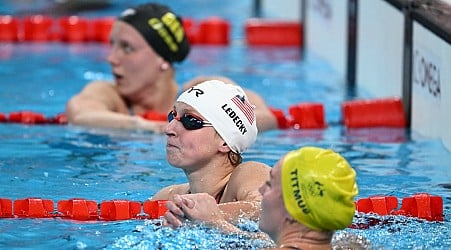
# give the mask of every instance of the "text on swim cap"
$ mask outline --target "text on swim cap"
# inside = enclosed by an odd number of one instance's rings
[[[156,31],[165,42],[169,49],[174,52],[178,51],[179,47],[167,30],[164,25],[168,27],[173,34],[177,42],[180,42],[184,36],[184,32],[182,26],[173,13],[169,12],[162,16],[161,20],[157,18],[152,18],[148,20],[148,24]]]
[[[306,214],[310,213],[310,211],[305,202],[301,194],[301,191],[299,186],[298,173],[297,169],[295,169],[289,173],[291,177],[290,180],[291,181],[291,185],[293,188],[293,197],[295,198],[297,205],[305,215]]]
[[[172,13],[169,12],[164,15],[163,15],[161,19],[163,23],[165,23],[167,27],[169,27],[177,42],[179,43],[183,40],[184,36],[184,30],[181,23],[178,20],[176,16]]]
[[[247,132],[247,130],[243,123],[241,119],[237,114],[232,108],[228,107],[227,103],[221,107],[225,112],[232,120],[232,121],[243,135]]]
[[[196,96],[197,97],[198,97],[203,94],[204,94],[204,91],[198,88],[191,87],[187,92],[187,93],[191,93],[193,90]]]

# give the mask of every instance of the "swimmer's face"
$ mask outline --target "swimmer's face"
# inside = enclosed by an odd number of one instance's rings
[[[202,127],[198,129],[190,130],[186,129],[179,119],[187,113],[202,120],[206,120],[199,112],[189,105],[182,102],[176,102],[172,111],[177,115],[178,119],[172,119],[167,126],[165,132],[167,136],[167,145],[166,147],[167,159],[170,164],[176,167],[187,169],[199,168],[207,163],[217,155],[224,142],[213,127]]]
[[[165,63],[164,59],[159,56],[148,44],[138,31],[130,25],[121,21],[116,21],[113,26],[110,35],[110,41],[111,49],[107,59],[111,66],[113,74],[115,78],[119,93],[123,96],[130,97],[135,94],[142,94],[142,88],[156,82],[161,75],[161,65]]]
[[[267,233],[273,240],[277,239],[284,221],[288,214],[284,206],[281,187],[281,177],[282,157],[271,170],[270,175],[270,179],[266,182],[260,187],[259,191],[262,195],[262,200],[261,204],[262,212],[260,216],[259,224],[259,228],[263,231]]]

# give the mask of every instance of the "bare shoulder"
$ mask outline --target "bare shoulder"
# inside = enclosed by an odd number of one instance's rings
[[[241,164],[235,168],[229,180],[227,187],[227,193],[225,196],[228,200],[243,201],[257,201],[261,200],[261,196],[258,190],[269,178],[269,173],[271,168],[267,165],[263,163],[258,162],[250,161]]]
[[[251,174],[255,176],[256,175],[265,175],[269,174],[271,167],[264,163],[259,162],[255,161],[248,161],[242,163],[236,167],[232,174],[232,175],[236,175]]]
[[[183,183],[185,184],[180,184],[168,186],[164,188],[163,188],[155,194],[152,198],[152,200],[171,200],[174,194],[186,194],[189,190],[189,184],[187,183]]]
[[[84,88],[82,92],[82,93],[86,92],[90,92],[95,91],[95,92],[102,91],[112,91],[116,92],[115,86],[113,82],[106,81],[102,80],[96,80],[98,81],[93,81],[87,84]]]
[[[89,83],[83,88],[81,92],[75,95],[70,99],[66,105],[66,112],[71,120],[72,118],[81,112],[96,110],[101,110],[106,109],[116,111],[123,109],[127,109],[125,103],[122,99],[119,94],[116,90],[115,85],[109,82],[105,81],[94,81]]]

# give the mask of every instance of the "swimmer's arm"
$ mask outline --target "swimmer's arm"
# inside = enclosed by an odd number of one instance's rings
[[[259,217],[260,213],[260,201],[237,201],[235,202],[229,202],[218,204],[219,209],[223,212],[223,216],[228,222],[233,223],[237,223],[239,218],[245,218],[256,221]]]
[[[264,233],[255,233],[243,231],[228,221],[227,220],[227,215],[220,208],[223,204],[217,205],[215,199],[211,196],[205,193],[198,193],[194,194],[175,195],[173,201],[166,203],[168,210],[164,217],[164,225],[176,228],[182,225],[182,221],[185,219],[201,222],[205,224],[216,228],[226,233],[229,233],[245,235],[250,238],[261,239],[269,239],[269,236]]]
[[[177,185],[173,185],[165,187],[158,191],[151,199],[152,200],[170,200],[174,199],[172,197],[176,194],[186,194],[189,188],[188,184],[179,184]]]
[[[260,202],[262,197],[258,190],[269,178],[269,173],[271,168],[267,165],[259,162],[251,161],[240,164],[235,169],[230,178],[227,189],[227,196],[230,192],[233,196],[233,199],[224,201],[224,202],[218,205],[223,212],[227,220],[232,223],[236,223],[239,218],[247,218],[253,220],[257,220],[260,214]]]
[[[139,116],[130,116],[123,102],[115,91],[113,85],[106,82],[95,82],[87,85],[81,92],[70,99],[67,104],[65,113],[68,117],[69,123],[76,125],[95,127],[147,130],[157,132],[163,132],[167,124],[166,122],[159,122],[149,121]]]

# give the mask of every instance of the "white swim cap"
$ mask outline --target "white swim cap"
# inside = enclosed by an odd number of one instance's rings
[[[243,89],[237,85],[227,84],[218,80],[210,80],[201,83],[185,91],[178,97],[177,101],[186,103],[198,111],[205,119],[211,123],[217,132],[227,144],[234,153],[241,153],[248,148],[251,144],[255,142],[258,131],[256,125],[255,106],[250,103]]]

